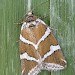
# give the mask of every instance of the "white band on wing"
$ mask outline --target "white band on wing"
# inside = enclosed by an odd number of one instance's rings
[[[45,54],[42,60],[43,61],[49,56],[55,52],[53,51],[57,51],[59,49],[60,50],[61,49],[59,45],[53,46],[52,44],[50,47],[50,51]]]
[[[46,29],[45,33],[37,43],[38,44],[35,44],[32,42],[26,39],[20,34],[20,40],[25,43],[33,45],[35,48],[37,50],[40,43],[45,40],[46,37],[50,34],[51,30],[50,31],[49,27],[47,27],[47,31]]]
[[[26,23],[27,22],[24,22],[21,27],[21,31],[22,31],[24,27],[25,29]]]
[[[40,60],[38,60],[33,57],[30,57],[26,52],[20,55],[20,59],[26,59],[31,61],[35,61],[38,62]]]
[[[51,63],[45,63],[44,69],[48,70],[51,71],[49,70],[54,71],[61,70],[65,68],[65,67],[59,64]]]
[[[43,24],[44,25],[46,25],[46,23],[40,19],[38,19],[40,18],[36,19],[36,23],[37,21]]]
[[[35,48],[35,44],[32,42],[26,39],[20,34],[20,40],[25,43],[33,45]]]
[[[52,52],[53,52],[59,49],[61,49],[59,45],[54,46],[52,45],[51,44],[50,49]]]
[[[43,23],[41,24],[46,25],[46,23],[40,19],[38,17],[36,20],[28,23],[24,22],[22,25],[21,30],[23,30],[23,28],[28,27],[32,24],[36,26],[37,25],[40,23]]]

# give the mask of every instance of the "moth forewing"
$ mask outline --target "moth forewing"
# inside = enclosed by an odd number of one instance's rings
[[[26,17],[26,21],[22,24],[20,38],[20,54],[21,52],[20,56],[21,62],[22,71],[22,75],[36,75],[40,72],[42,72],[40,71],[44,69],[46,70],[50,70],[48,71],[53,70],[60,70],[65,68],[66,62],[61,50],[61,49],[57,41],[52,33],[50,29],[45,23],[45,22],[35,16],[31,14],[30,14]]]

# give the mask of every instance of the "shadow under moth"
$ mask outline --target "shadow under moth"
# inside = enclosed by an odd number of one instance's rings
[[[22,75],[37,75],[40,71],[41,73],[41,70],[55,71],[64,69],[66,67],[67,63],[65,59],[61,50],[60,46],[52,33],[48,25],[45,25],[47,24],[36,16],[34,16],[30,11],[27,16],[26,17],[26,18],[21,27],[20,40],[19,44],[20,50],[21,67],[22,71]]]

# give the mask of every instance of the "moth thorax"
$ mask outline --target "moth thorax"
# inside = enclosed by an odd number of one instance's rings
[[[26,22],[31,22],[36,20],[38,18],[31,13],[33,12],[29,12],[26,17]]]

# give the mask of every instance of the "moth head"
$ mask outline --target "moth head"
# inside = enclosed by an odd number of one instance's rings
[[[32,11],[29,11],[26,15],[26,22],[31,22],[36,20],[37,18],[37,16],[34,16]]]

